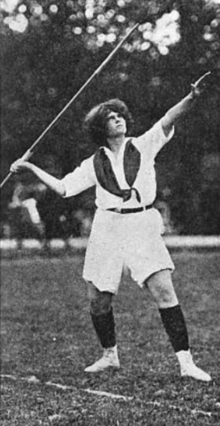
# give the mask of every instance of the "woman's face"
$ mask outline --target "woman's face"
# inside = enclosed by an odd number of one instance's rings
[[[108,113],[106,125],[107,137],[112,138],[120,136],[125,135],[127,130],[126,122],[125,120],[120,113],[112,111],[109,114]]]

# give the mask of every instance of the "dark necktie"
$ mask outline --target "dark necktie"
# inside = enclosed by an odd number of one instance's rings
[[[141,158],[140,157],[140,153],[137,149],[132,143],[131,138],[126,144],[124,155],[124,159],[123,163],[126,182],[127,182],[130,188],[128,189],[121,189],[119,185],[113,170],[110,160],[106,154],[104,148],[100,148],[96,153],[94,157],[94,166],[96,174],[98,181],[103,188],[109,192],[117,196],[122,197],[124,202],[130,199],[133,191],[135,191],[138,202],[141,202],[141,198],[139,193],[137,189],[133,185],[136,179],[138,171],[139,171]]]

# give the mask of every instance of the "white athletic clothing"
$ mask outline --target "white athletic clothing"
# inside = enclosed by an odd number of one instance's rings
[[[146,278],[158,271],[164,269],[175,269],[161,236],[161,228],[162,220],[159,212],[153,209],[139,213],[123,214],[106,211],[110,208],[135,208],[152,204],[156,196],[155,158],[160,149],[173,137],[174,129],[166,137],[162,128],[162,119],[148,131],[138,138],[132,138],[132,142],[141,154],[141,164],[134,185],[141,197],[141,205],[138,201],[134,190],[130,199],[124,203],[122,198],[113,194],[102,188],[97,179],[93,164],[94,155],[83,161],[80,166],[62,179],[66,192],[65,197],[71,197],[95,185],[96,189],[96,203],[97,209],[94,219],[86,253],[83,275],[84,279],[91,281],[99,290],[117,293],[123,268],[129,268],[134,279],[141,285]],[[105,151],[109,158],[114,172],[121,189],[129,189],[124,174],[123,160],[125,147],[128,139],[126,139],[116,158],[109,148],[105,147]]]
[[[137,148],[141,154],[141,165],[134,185],[141,195],[142,205],[146,205],[150,204],[154,201],[156,194],[156,182],[154,165],[155,163],[155,158],[160,149],[172,138],[174,131],[173,129],[168,137],[165,137],[160,120],[151,129],[141,136],[133,139],[132,142]],[[105,210],[114,207],[124,207],[129,208],[140,207],[134,192],[132,194],[132,198],[124,204],[122,198],[114,195],[102,188],[97,180],[93,163],[94,155],[80,163],[82,164],[71,173],[66,176],[62,181],[66,189],[66,197],[70,197],[76,195],[85,190],[95,185],[96,187],[96,206],[101,209]],[[119,185],[122,189],[128,189],[129,187],[125,179],[123,167],[123,157],[126,141],[131,138],[127,138],[125,142],[121,147],[116,160],[114,155],[109,149],[105,147],[105,151],[109,158],[118,181]]]
[[[108,291],[117,294],[123,270],[129,268],[132,278],[142,287],[145,280],[154,273],[164,269],[174,269],[174,265],[166,248],[163,240],[161,236],[162,226],[162,221],[160,213],[156,209],[152,209],[138,213],[124,215],[113,212],[98,210],[95,216],[88,244],[85,261],[83,276],[85,280],[92,281],[100,291]]]

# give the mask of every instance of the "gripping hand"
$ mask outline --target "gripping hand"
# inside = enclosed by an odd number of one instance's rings
[[[209,72],[207,72],[198,79],[195,83],[191,84],[191,92],[194,98],[198,96],[204,91],[205,87],[204,80],[205,80],[207,76],[211,74],[210,70]]]

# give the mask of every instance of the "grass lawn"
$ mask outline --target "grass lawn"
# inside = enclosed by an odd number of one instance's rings
[[[177,293],[187,320],[191,344],[195,361],[213,376],[213,382],[208,384],[180,378],[178,365],[164,330],[157,310],[147,291],[141,290],[128,277],[124,277],[118,296],[114,302],[114,306],[119,352],[122,368],[118,371],[109,371],[94,375],[84,374],[84,368],[98,358],[102,353],[91,324],[85,285],[81,277],[84,257],[67,255],[49,257],[37,256],[1,260],[1,392],[2,396],[1,411],[1,426],[69,426],[73,425],[92,426],[179,426],[183,425],[192,426],[220,425],[220,370],[219,366],[220,352],[220,323],[219,319],[220,281],[220,255],[216,252],[203,252],[199,253],[186,251],[172,254],[176,267],[173,277]],[[105,392],[100,395],[95,392]]]

